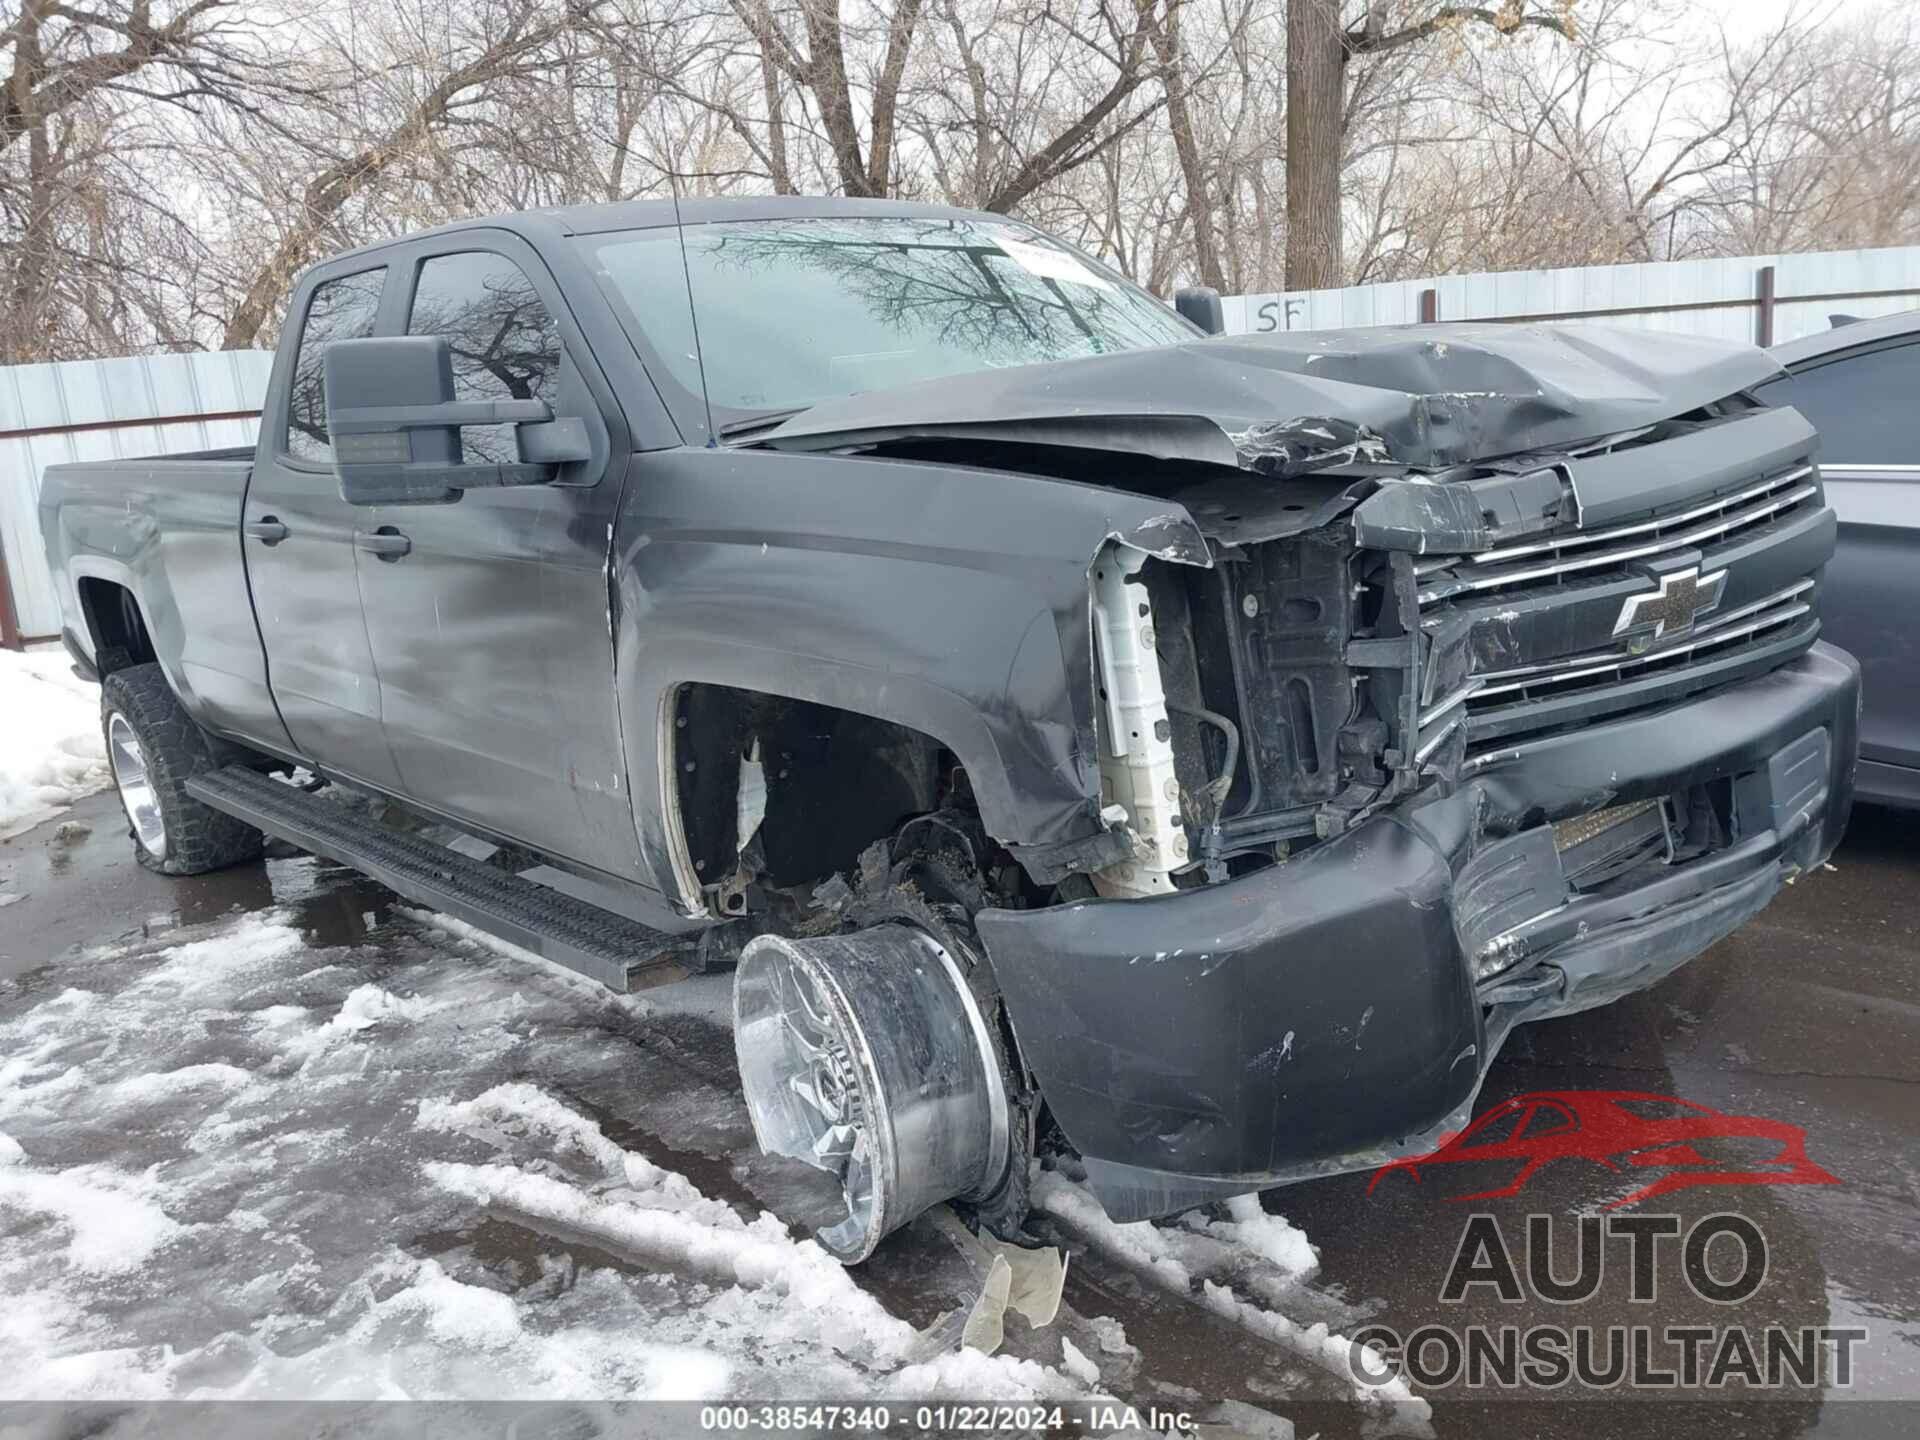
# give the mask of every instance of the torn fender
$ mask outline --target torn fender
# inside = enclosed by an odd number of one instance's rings
[[[1041,877],[1112,863],[1110,832],[1100,813],[1087,569],[1110,538],[1178,563],[1210,564],[1205,538],[1178,503],[1042,477],[949,466],[714,448],[653,453],[635,459],[616,530],[612,571],[616,679],[635,824],[654,885],[691,914],[700,902],[677,868],[670,834],[672,693],[687,682],[721,685],[840,708],[913,728],[951,750],[968,772],[986,829]]]

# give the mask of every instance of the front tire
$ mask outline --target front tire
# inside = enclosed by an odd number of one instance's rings
[[[184,786],[195,775],[218,767],[207,736],[183,709],[157,664],[147,663],[113,671],[102,683],[102,723],[109,763],[127,816],[136,857],[144,867],[169,875],[195,875],[259,858],[263,848],[261,832],[190,797]]]

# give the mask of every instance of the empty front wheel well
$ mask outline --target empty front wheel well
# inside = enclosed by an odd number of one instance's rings
[[[804,909],[814,888],[837,874],[853,875],[862,852],[875,841],[893,836],[913,817],[937,813],[965,817],[974,830],[978,811],[964,767],[942,742],[909,726],[830,706],[711,683],[680,685],[669,706],[674,806],[687,862],[711,914],[738,915],[786,900]]]
[[[133,665],[153,662],[158,658],[137,600],[127,587],[99,577],[83,577],[78,581],[77,590],[93,647],[96,668],[102,677]]]

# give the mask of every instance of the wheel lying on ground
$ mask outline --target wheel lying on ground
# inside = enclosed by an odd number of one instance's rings
[[[925,930],[909,924],[881,924],[853,933],[798,940],[762,934],[742,952],[735,983],[735,1041],[740,1073],[756,1138],[762,1150],[813,1164],[840,1180],[846,1216],[816,1231],[818,1241],[846,1265],[863,1261],[886,1235],[941,1201],[989,1198],[1002,1190],[1010,1160],[1008,1094],[998,1054],[959,957]]]
[[[109,764],[127,816],[136,857],[147,868],[170,875],[198,874],[258,858],[262,850],[262,832],[195,800],[185,792],[186,782],[196,774],[219,767],[207,736],[182,708],[157,664],[147,663],[115,671],[102,683],[102,721]]]

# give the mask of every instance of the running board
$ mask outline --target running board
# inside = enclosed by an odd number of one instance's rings
[[[187,782],[187,792],[209,806],[294,845],[360,871],[408,899],[454,917],[623,993],[684,978],[700,967],[699,935],[675,936],[649,929],[627,918],[415,836],[395,831],[329,800],[239,765],[197,775]]]

